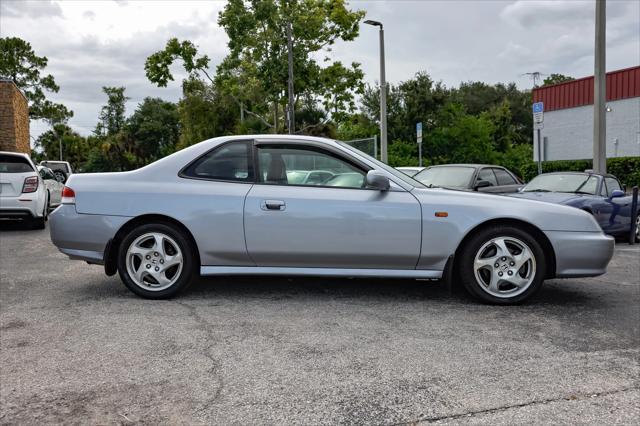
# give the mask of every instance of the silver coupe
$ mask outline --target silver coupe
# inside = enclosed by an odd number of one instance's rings
[[[451,277],[461,283],[474,296],[486,302],[504,304],[520,302],[533,295],[548,278],[597,276],[604,273],[613,253],[614,240],[604,234],[592,216],[575,208],[530,200],[428,187],[342,142],[312,137],[273,135],[254,135],[214,138],[182,150],[138,170],[127,172],[71,175],[63,192],[62,205],[50,215],[51,241],[70,258],[103,265],[108,276],[118,272],[125,285],[139,296],[156,299],[170,297],[185,289],[197,275],[269,275],[387,277],[434,279]],[[321,170],[328,179],[293,179],[294,175]]]

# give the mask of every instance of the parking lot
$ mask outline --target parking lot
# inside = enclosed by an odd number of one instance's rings
[[[106,277],[101,267],[69,261],[50,243],[48,231],[29,231],[5,224],[0,232],[0,424],[46,423],[295,424],[414,424],[422,422],[504,424],[531,422],[564,423],[634,423],[640,417],[640,247],[619,243],[607,275],[598,278],[549,281],[531,303],[513,308],[482,305],[450,293],[442,283],[406,280],[377,280],[257,278],[203,279],[179,298],[169,301],[150,301],[137,298],[122,285],[118,277]]]

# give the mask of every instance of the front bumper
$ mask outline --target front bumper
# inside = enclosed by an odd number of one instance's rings
[[[568,278],[598,276],[606,273],[606,268],[613,255],[615,243],[613,238],[601,232],[579,232],[557,231],[546,231],[545,233],[549,239],[554,249],[556,257],[556,272],[555,276],[559,278]]]
[[[104,252],[107,244],[115,235],[120,228],[131,218],[123,216],[117,216],[82,214],[77,213],[74,205],[62,204],[49,217],[49,224],[51,239],[54,245],[63,253],[74,259],[84,260],[91,263],[104,264]]]

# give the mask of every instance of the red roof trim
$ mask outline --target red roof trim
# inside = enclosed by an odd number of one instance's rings
[[[593,103],[594,92],[594,86],[593,75],[567,82],[560,83],[553,85],[535,88],[533,90],[533,102],[543,101],[545,112],[550,111],[594,104]],[[606,80],[607,101],[612,101],[636,97],[640,97],[640,66],[636,66],[607,73]]]

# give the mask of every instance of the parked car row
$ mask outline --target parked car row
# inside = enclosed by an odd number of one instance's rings
[[[581,209],[594,216],[598,223],[605,233],[618,237],[628,237],[633,217],[631,208],[632,197],[626,195],[620,182],[615,176],[597,174],[592,171],[578,172],[561,172],[540,174],[525,186],[516,175],[504,167],[493,165],[461,164],[448,164],[428,167],[418,171],[416,167],[398,167],[398,170],[403,171],[426,186],[470,191],[487,192],[565,205]],[[635,239],[640,242],[640,217],[636,213]]]
[[[71,172],[71,166],[66,162],[42,162],[39,166],[35,164],[27,154],[1,151],[0,156],[0,219],[21,219],[31,224],[33,228],[40,229],[44,228],[49,212],[61,204],[64,183]],[[46,164],[58,167],[63,167],[67,172],[58,169],[58,173],[46,166]]]
[[[126,286],[138,296],[155,299],[172,297],[184,289],[199,275],[296,275],[440,279],[455,276],[473,296],[490,303],[509,304],[527,300],[548,278],[596,276],[604,273],[613,253],[614,240],[604,234],[592,216],[581,210],[553,204],[471,191],[491,175],[497,184],[503,169],[491,166],[470,166],[458,190],[426,185],[342,142],[312,137],[276,135],[253,135],[215,138],[184,149],[135,171],[117,173],[71,175],[66,183],[61,204],[50,216],[51,241],[70,258],[103,265],[107,275],[118,273]]]

